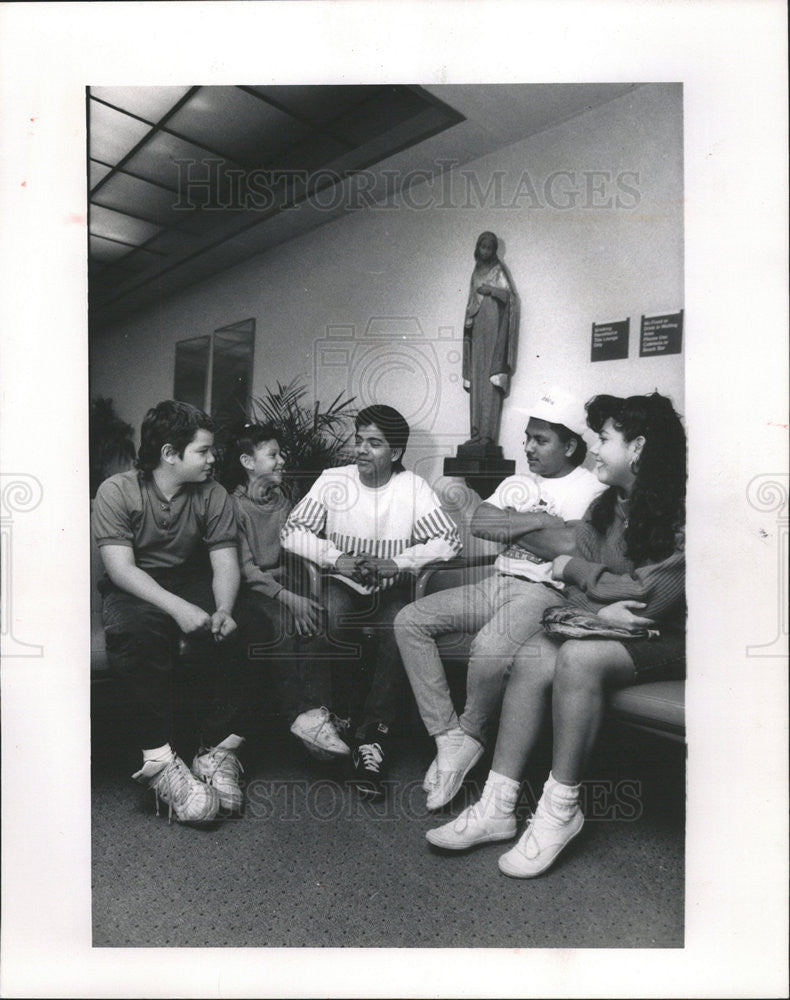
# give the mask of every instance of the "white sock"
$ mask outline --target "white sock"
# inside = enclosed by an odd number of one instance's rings
[[[518,798],[520,783],[506,776],[494,771],[490,771],[480,801],[483,811],[488,815],[500,818],[513,814]]]
[[[568,822],[576,812],[579,803],[580,783],[570,785],[558,782],[551,772],[544,786],[538,807],[546,811],[551,817],[562,822]]]
[[[464,736],[466,735],[459,726],[436,735],[435,739],[437,751],[451,748],[455,748],[463,743]]]
[[[151,760],[163,760],[168,759],[173,755],[173,750],[169,742],[158,748],[143,750],[142,753],[144,762]]]
[[[217,748],[228,749],[234,751],[238,749],[245,741],[245,738],[231,733],[230,735],[217,744]]]

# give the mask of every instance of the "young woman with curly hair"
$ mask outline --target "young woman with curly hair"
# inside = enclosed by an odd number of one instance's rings
[[[645,680],[682,675],[685,668],[684,516],[686,471],[686,441],[681,421],[667,398],[655,393],[627,398],[597,396],[587,404],[588,424],[599,437],[594,449],[598,476],[609,488],[594,501],[569,543],[567,553],[554,557],[552,576],[563,589],[554,595],[536,594],[533,634],[516,656],[505,693],[492,767],[480,801],[463,811],[456,819],[426,834],[430,843],[448,849],[464,849],[480,843],[510,839],[516,835],[515,807],[522,775],[549,712],[553,722],[552,768],[537,807],[518,843],[498,861],[502,873],[525,879],[543,873],[584,826],[579,800],[581,776],[599,730],[608,691]],[[559,640],[546,634],[541,625],[542,612],[550,605],[564,605],[595,614],[604,622],[631,630],[648,626],[659,629],[659,638]]]

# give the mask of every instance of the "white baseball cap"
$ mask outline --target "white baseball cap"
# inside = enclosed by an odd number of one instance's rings
[[[563,425],[575,434],[583,436],[588,429],[585,410],[581,401],[575,396],[558,386],[551,386],[545,390],[539,399],[526,411],[530,417],[551,423]]]

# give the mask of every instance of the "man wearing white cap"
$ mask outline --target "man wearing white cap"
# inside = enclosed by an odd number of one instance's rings
[[[590,504],[605,488],[595,475],[582,467],[587,448],[582,436],[587,427],[583,403],[560,387],[551,387],[530,407],[524,446],[530,474],[510,476],[475,512],[471,525],[472,534],[507,545],[496,561],[494,574],[477,583],[437,593],[406,606],[397,616],[395,635],[423,722],[437,744],[437,755],[424,781],[428,809],[440,809],[456,795],[465,777],[483,753],[488,723],[499,707],[504,681],[517,651],[534,632],[536,610],[558,604],[558,590],[564,586],[551,578],[552,558],[573,547],[572,523],[580,520]],[[454,710],[447,681],[435,641],[438,636],[457,631],[474,633],[468,668],[466,705],[460,719]],[[536,586],[545,594],[545,605],[535,601]]]

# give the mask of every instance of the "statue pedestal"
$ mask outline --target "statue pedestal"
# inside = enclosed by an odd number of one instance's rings
[[[504,459],[501,447],[490,443],[469,442],[458,447],[455,458],[445,458],[443,468],[444,476],[462,478],[468,487],[476,492],[484,499],[491,495],[505,478],[515,474],[516,461]]]

